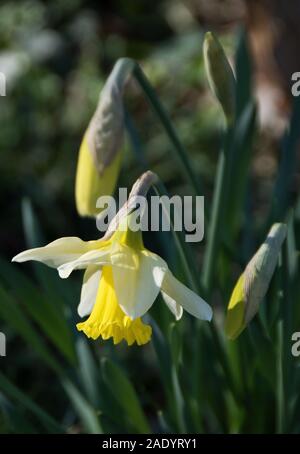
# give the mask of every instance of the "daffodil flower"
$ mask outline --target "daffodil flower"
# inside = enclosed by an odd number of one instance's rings
[[[160,292],[166,304],[178,321],[181,317],[183,309],[199,319],[211,321],[212,311],[210,307],[205,301],[175,278],[168,268],[167,264],[161,257],[145,248],[140,230],[134,232],[130,227],[132,213],[128,213],[121,218],[117,229],[102,239],[85,242],[75,237],[60,238],[44,247],[27,250],[14,257],[12,261],[21,262],[32,260],[42,262],[51,267],[57,268],[61,278],[67,278],[74,270],[85,269],[78,312],[79,316],[83,317],[88,316],[87,320],[77,324],[77,329],[84,332],[89,338],[96,339],[101,336],[105,340],[112,337],[115,345],[124,339],[131,346],[135,341],[139,346],[147,343],[151,339],[152,328],[144,323],[141,318],[151,307]]]

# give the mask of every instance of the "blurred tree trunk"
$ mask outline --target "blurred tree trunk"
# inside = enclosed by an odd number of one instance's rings
[[[291,95],[291,77],[293,73],[300,70],[300,53],[298,47],[300,40],[300,29],[299,25],[300,13],[300,0],[244,0],[246,8],[246,26],[248,30],[255,68],[257,93],[260,106],[262,122],[267,125],[278,128],[278,134],[283,126],[289,110]]]
[[[286,90],[290,92],[290,79],[292,73],[300,70],[300,54],[299,50],[300,36],[300,29],[299,25],[300,15],[300,4],[299,0],[245,0],[246,5],[247,23],[252,39],[256,60],[257,69],[271,77],[274,70],[279,71],[278,75],[284,85]]]

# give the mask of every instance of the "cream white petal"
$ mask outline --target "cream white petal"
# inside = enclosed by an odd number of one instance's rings
[[[210,306],[199,296],[175,278],[173,274],[169,271],[165,273],[161,288],[163,292],[180,305],[188,312],[192,315],[200,319],[210,321],[212,317],[212,310]]]
[[[84,274],[82,287],[81,292],[80,302],[77,310],[80,317],[84,317],[90,314],[95,304],[101,276],[101,270],[99,266],[93,265],[89,265]]]
[[[118,302],[123,311],[133,320],[144,315],[150,308],[154,302],[160,290],[162,280],[167,267],[166,263],[158,256],[146,250],[138,251],[126,246],[119,246],[111,255],[111,260],[113,267],[113,272],[114,284]]]
[[[100,249],[96,249],[88,252],[82,255],[75,260],[67,263],[65,263],[58,268],[59,276],[62,278],[68,278],[73,271],[79,269],[84,269],[91,265],[96,265],[100,266],[111,263],[110,258],[110,246],[107,246]]]
[[[165,292],[161,291],[161,295],[162,295],[164,301],[169,309],[173,314],[175,317],[177,321],[181,319],[183,313],[183,309],[181,305],[177,303],[174,299],[167,294]]]
[[[12,261],[17,262],[23,262],[33,260],[43,263],[51,267],[56,268],[65,263],[76,259],[93,248],[95,248],[98,241],[92,241],[86,242],[76,237],[65,237],[56,240],[43,247],[30,249],[20,253],[13,258]]]

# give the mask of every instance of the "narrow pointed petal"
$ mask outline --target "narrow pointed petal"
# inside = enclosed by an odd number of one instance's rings
[[[192,315],[200,319],[210,321],[212,318],[212,310],[210,306],[199,296],[187,287],[174,277],[172,273],[169,270],[164,276],[162,284],[162,291],[172,299],[182,306],[184,310],[188,312]]]
[[[114,283],[118,302],[123,311],[133,320],[144,315],[150,308],[154,302],[160,290],[162,280],[167,267],[166,263],[158,256],[146,250],[137,251],[127,246],[120,246],[111,255]]]
[[[36,248],[27,250],[17,255],[11,260],[15,262],[23,262],[33,260],[43,263],[51,267],[57,268],[67,262],[75,260],[83,254],[96,247],[98,241],[92,241],[86,242],[76,237],[65,237],[54,241],[43,247]]]
[[[176,302],[175,300],[165,293],[166,292],[161,291],[161,295],[162,295],[164,301],[169,309],[173,314],[175,317],[175,318],[177,321],[181,319],[183,313],[183,309],[181,305]]]
[[[110,264],[110,246],[107,246],[100,249],[93,250],[86,253],[82,255],[74,261],[69,262],[62,265],[58,268],[59,276],[64,279],[69,277],[73,270],[84,269],[91,265],[95,265],[102,266],[106,264]]]
[[[77,310],[80,317],[84,317],[91,314],[93,308],[95,304],[101,276],[101,270],[99,266],[89,265],[84,274],[82,287],[81,292],[80,302]]]

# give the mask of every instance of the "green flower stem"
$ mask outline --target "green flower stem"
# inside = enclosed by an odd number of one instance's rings
[[[213,197],[211,217],[209,226],[208,237],[208,241],[205,252],[203,270],[203,284],[208,296],[210,293],[214,274],[217,264],[218,247],[219,247],[222,228],[222,224],[224,220],[224,209],[227,201],[230,163],[230,149],[232,134],[232,130],[227,128],[225,135],[225,142],[223,148],[220,153],[217,170],[216,183]]]
[[[186,276],[192,289],[199,294],[203,294],[203,289],[201,288],[201,284],[197,275],[197,267],[194,258],[186,244],[183,237],[182,232],[176,232],[172,227],[172,232],[174,236],[175,243],[181,258],[185,270]],[[228,381],[229,386],[233,393],[236,399],[240,398],[227,358],[223,342],[213,319],[210,325],[212,337],[225,375]],[[157,195],[168,195],[168,194],[162,182],[160,182],[153,187]],[[198,323],[196,330],[196,339],[199,339],[201,325]]]
[[[181,433],[186,433],[187,431],[184,415],[184,412],[185,404],[180,384],[179,379],[178,373],[174,364],[174,362],[172,362],[171,371],[171,380],[173,392],[174,397],[175,395],[176,405],[176,417],[178,428],[180,432]]]
[[[195,292],[199,292],[199,280],[197,274],[197,267],[195,262],[194,257],[190,249],[187,245],[183,237],[182,232],[175,231],[173,224],[171,219],[169,219],[171,226],[172,230],[172,234],[181,260],[183,265],[186,276],[190,286]],[[153,188],[155,193],[159,196],[166,195],[168,196],[168,193],[163,183],[160,181],[153,186]]]
[[[280,257],[279,267],[280,279],[280,286],[278,290],[278,294],[280,311],[280,315],[277,327],[277,407],[277,433],[286,433],[289,426],[288,399],[290,387],[291,363],[291,355],[289,343],[284,340],[291,338],[291,314],[290,287],[292,286],[289,263],[289,258],[288,241],[285,239]]]
[[[181,163],[189,181],[196,195],[203,195],[203,189],[198,178],[195,174],[186,151],[180,140],[174,127],[165,109],[159,100],[155,92],[143,71],[136,62],[133,71],[133,75],[145,94],[149,103],[160,120],[173,146],[177,156]]]
[[[277,403],[277,416],[276,420],[277,430],[276,430],[279,435],[284,433],[285,409],[285,404],[284,381],[283,358],[283,321],[279,320],[277,328],[277,360],[276,364],[277,376],[277,385],[276,389],[277,389],[276,395]]]

